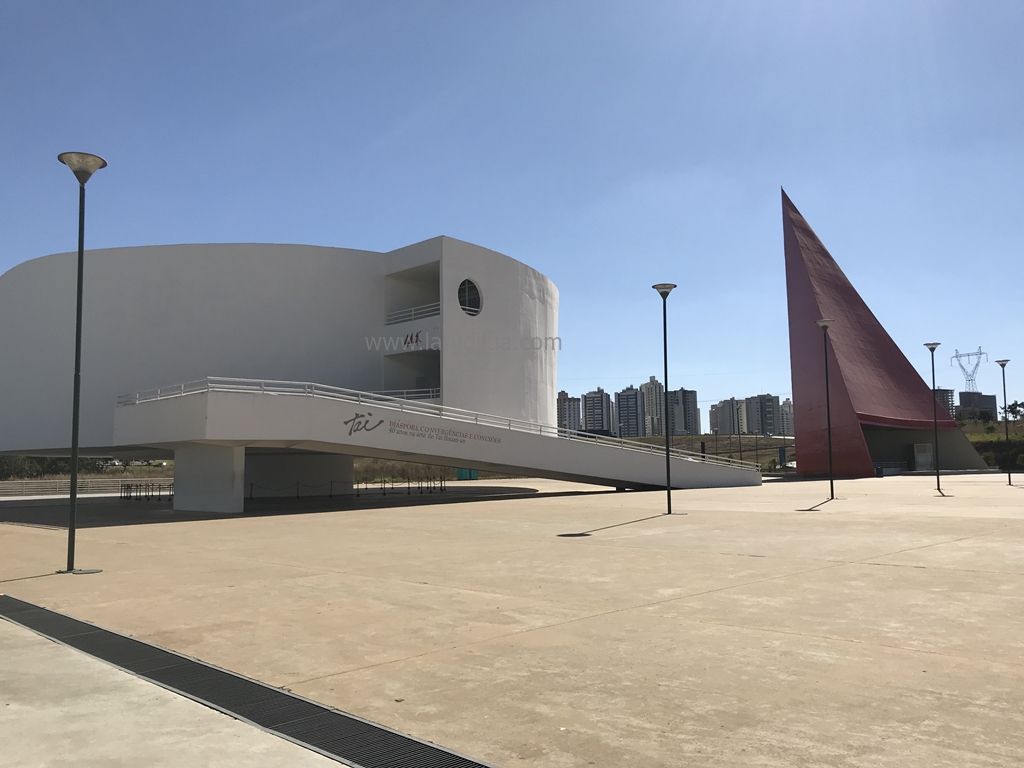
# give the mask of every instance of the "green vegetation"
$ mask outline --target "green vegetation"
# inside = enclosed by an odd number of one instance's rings
[[[1008,443],[1002,436],[996,439],[980,440],[972,441],[975,448],[990,467],[996,467],[1004,471],[1012,470],[1019,471],[1024,465],[1021,460],[1024,456],[1024,436],[1014,439],[1011,435],[1011,439]]]
[[[354,465],[355,482],[378,483],[384,480],[397,482],[437,480],[441,478],[455,481],[457,469],[453,468],[371,458],[355,458]],[[129,464],[112,465],[109,459],[88,458],[79,460],[79,478],[84,479],[107,478],[173,478],[173,462],[133,462]],[[56,458],[9,456],[0,456],[0,480],[41,479],[67,479],[70,474],[70,460],[66,458]],[[494,479],[510,476],[497,473],[480,471],[479,479]]]
[[[1013,402],[1007,408],[1011,418],[1009,425],[1009,443],[1006,439],[1006,422],[980,419],[959,422],[962,430],[988,465],[1006,471],[1021,471],[1024,467],[1021,459],[1024,454],[1024,404]]]
[[[968,438],[974,443],[1005,440],[1005,425],[1003,421],[996,422],[979,420],[965,421],[958,422]],[[1011,440],[1024,440],[1024,421],[1011,421],[1009,432]]]
[[[0,480],[41,479],[69,478],[71,466],[70,458],[18,456],[0,456]],[[173,476],[173,462],[136,462],[129,465],[119,464],[112,467],[108,458],[80,458],[78,466],[79,477],[83,479],[128,477],[133,478],[168,478]]]

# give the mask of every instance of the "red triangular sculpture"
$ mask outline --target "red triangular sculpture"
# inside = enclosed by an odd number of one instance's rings
[[[784,191],[782,197],[797,470],[800,474],[825,475],[829,472],[828,460],[824,366],[824,335],[816,321],[825,318],[834,320],[828,332],[829,376],[834,472],[838,477],[868,477],[877,474],[864,432],[864,426],[917,430],[933,430],[933,393],[878,321]],[[943,404],[938,404],[938,426],[940,430],[960,429]]]

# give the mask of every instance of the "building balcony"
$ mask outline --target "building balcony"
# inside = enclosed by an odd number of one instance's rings
[[[440,301],[427,304],[393,311],[385,313],[385,325],[392,325],[440,315],[441,311],[440,306]]]
[[[368,393],[375,395],[406,400],[438,400],[441,396],[441,392],[440,388],[421,388],[419,389],[393,390],[387,390],[375,391]]]

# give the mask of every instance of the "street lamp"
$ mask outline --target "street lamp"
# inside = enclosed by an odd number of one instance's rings
[[[934,460],[937,491],[942,494],[941,489],[939,467],[938,435],[937,420],[937,404],[935,374],[934,352],[941,343],[935,342],[923,344],[929,349],[931,356],[932,386],[933,398],[933,417],[934,439]]]
[[[1009,361],[1008,359],[996,360],[996,363],[1002,368],[1002,379],[1004,394],[1004,423],[1006,439],[1008,448],[1009,446],[1008,408],[1005,372],[1006,365]],[[1010,451],[1007,455],[1008,479],[1008,484],[1012,486],[1012,465]]]
[[[75,360],[73,399],[70,495],[68,535],[67,566],[66,573],[98,573],[98,569],[76,570],[74,564],[77,496],[81,374],[83,285],[85,208],[85,185],[95,172],[107,166],[107,162],[103,158],[87,153],[68,152],[58,155],[57,159],[71,169],[79,183],[79,210],[76,319]]]
[[[835,321],[827,318],[818,320],[817,323],[823,331],[825,387],[826,391],[827,431],[829,463],[830,495],[830,500],[835,500],[834,489],[834,477],[830,406],[830,399],[828,365],[828,332],[830,325]]]
[[[659,293],[663,301],[663,341],[664,363],[664,410],[663,427],[665,435],[666,481],[667,509],[666,514],[672,515],[671,499],[670,437],[669,420],[669,395],[668,372],[667,327],[667,299],[670,293],[677,285],[662,282],[651,287]]]

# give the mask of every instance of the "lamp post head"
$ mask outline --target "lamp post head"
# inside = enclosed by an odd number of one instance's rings
[[[820,319],[816,321],[819,326],[823,329],[823,331],[827,332],[829,328],[834,321],[833,319],[829,319]]]
[[[1009,359],[1004,359],[1000,360],[995,361],[1001,368],[1005,369],[1006,365],[1009,361]]]
[[[107,162],[101,157],[87,153],[73,152],[66,152],[59,155],[57,159],[71,169],[79,183],[83,185],[87,182],[94,172],[107,166]]]
[[[654,290],[655,290],[660,294],[663,299],[667,299],[667,298],[670,293],[676,287],[676,284],[660,283],[652,286]]]
[[[924,346],[929,349],[932,354],[935,350],[941,344],[937,342],[931,342],[929,343],[925,343]]]

